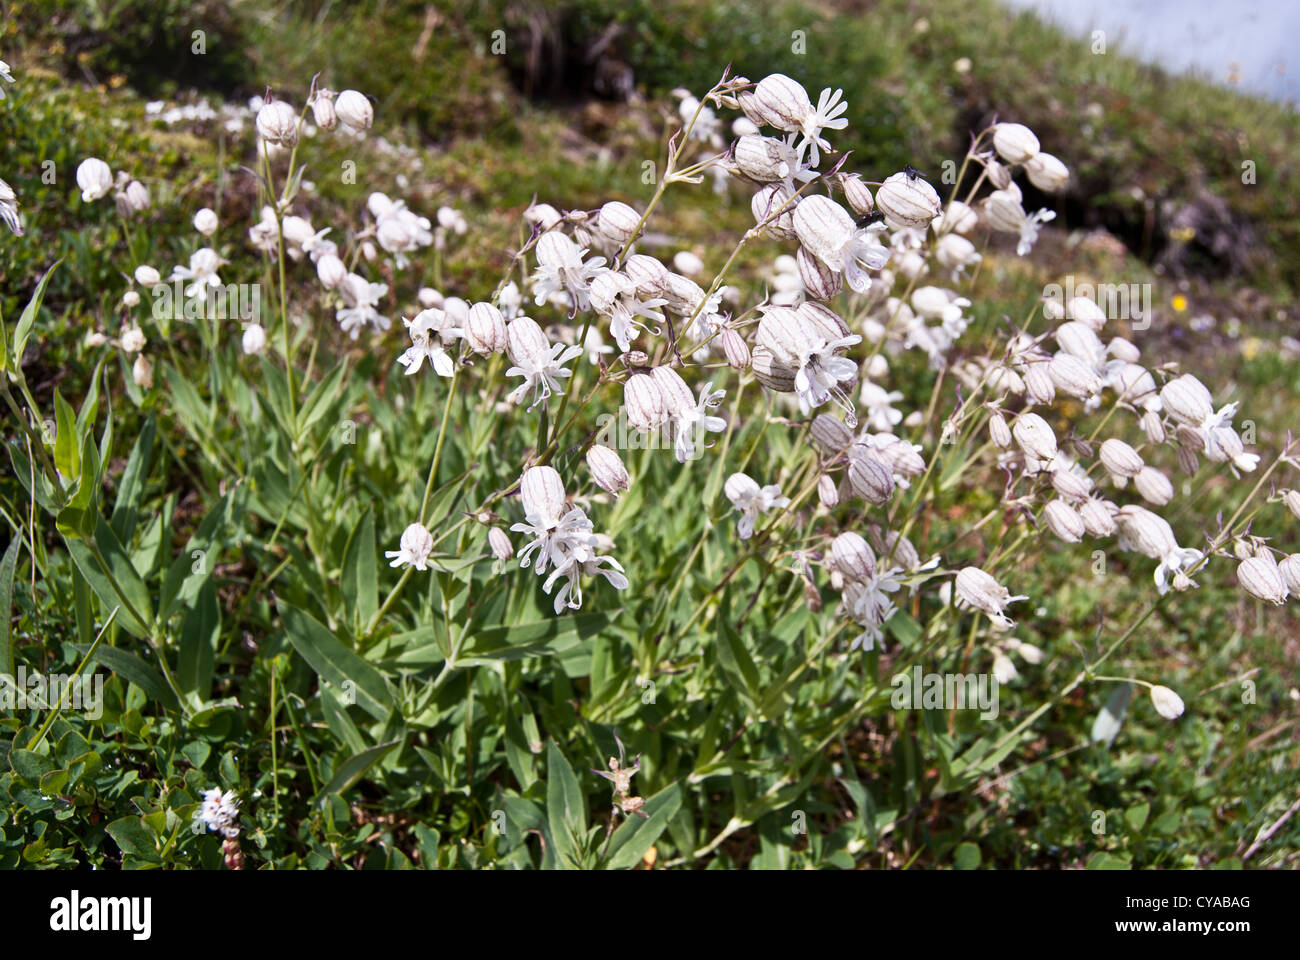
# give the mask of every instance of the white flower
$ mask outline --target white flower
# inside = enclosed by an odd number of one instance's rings
[[[866,409],[865,425],[877,431],[889,431],[902,420],[902,413],[891,405],[904,399],[904,394],[899,391],[887,391],[868,380],[863,380],[859,398],[861,403]]]
[[[865,630],[852,642],[850,649],[872,651],[877,643],[883,644],[883,626],[898,609],[888,595],[901,590],[901,584],[897,578],[903,572],[900,568],[894,567],[881,571],[864,581],[849,581],[845,586],[842,598],[842,607],[846,614]]]
[[[629,582],[620,563],[611,556],[595,556],[584,560],[570,559],[563,564],[556,566],[543,585],[545,592],[550,593],[552,587],[559,578],[564,577],[565,581],[556,595],[554,601],[554,610],[557,615],[566,607],[576,610],[582,606],[580,575],[592,576],[601,575],[617,590],[627,589]]]
[[[533,294],[538,305],[544,305],[555,293],[568,292],[573,305],[573,314],[588,309],[590,281],[604,269],[605,259],[598,257],[583,261],[586,251],[562,233],[552,231],[542,235],[536,246],[537,266],[533,276]]]
[[[338,120],[351,130],[358,131],[369,128],[373,120],[373,108],[366,95],[354,90],[345,90],[338,94],[334,104],[334,110]]]
[[[1184,703],[1177,693],[1167,687],[1159,685],[1155,685],[1150,688],[1150,695],[1154,706],[1160,716],[1170,720],[1177,719],[1184,711]]]
[[[1172,576],[1172,587],[1181,591],[1198,585],[1188,577],[1187,571],[1202,561],[1203,555],[1198,549],[1179,547],[1170,525],[1163,518],[1140,506],[1131,504],[1121,507],[1116,517],[1119,528],[1118,546],[1123,550],[1135,550],[1160,562],[1154,574],[1158,592],[1162,595],[1168,592]]]
[[[111,170],[105,162],[96,158],[89,158],[82,161],[76,172],[76,180],[82,192],[81,196],[84,202],[92,202],[106,196],[113,188],[113,178]]]
[[[1004,612],[1004,608],[1011,603],[1030,598],[1026,595],[1011,595],[1009,590],[998,583],[991,575],[976,567],[964,567],[957,575],[954,586],[959,603],[973,607],[985,613],[991,620],[1005,628],[1014,627],[1014,623]]]
[[[14,83],[15,81],[8,64],[0,59],[0,78],[9,83]],[[5,99],[6,94],[3,86],[0,84],[0,100]]]
[[[262,106],[257,113],[255,123],[257,131],[262,140],[268,143],[291,148],[298,142],[298,113],[285,101],[273,100]]]
[[[243,332],[241,340],[242,349],[245,354],[252,355],[260,354],[265,347],[266,341],[265,329],[259,323],[250,323]]]
[[[872,284],[867,270],[880,270],[889,259],[890,251],[879,241],[879,234],[885,229],[883,224],[875,223],[859,229],[849,213],[828,197],[813,195],[805,198],[794,208],[793,217],[794,228],[802,245],[833,271],[843,273],[850,286],[858,293],[866,293]]]
[[[427,359],[439,376],[450,377],[454,373],[455,361],[446,348],[464,333],[462,328],[455,326],[452,318],[443,310],[432,308],[420,312],[412,319],[403,318],[403,323],[407,326],[413,345],[400,355],[397,362],[406,368],[405,373],[410,376],[419,370],[423,361]]]
[[[561,380],[572,376],[572,371],[563,366],[583,353],[583,347],[559,342],[551,345],[546,342],[545,335],[541,333],[541,341],[525,351],[515,350],[513,345],[516,341],[512,339],[511,359],[515,362],[506,372],[506,376],[518,376],[524,379],[508,396],[508,401],[520,405],[531,390],[535,394],[530,410],[561,389]],[[518,317],[508,325],[507,334],[525,319],[535,327],[536,323],[525,317]]]
[[[193,220],[193,224],[197,232],[206,237],[212,235],[218,227],[218,219],[216,214],[212,209],[204,207],[197,212]]]
[[[233,791],[225,792],[218,788],[204,791],[202,802],[194,814],[194,819],[206,826],[208,830],[221,833],[226,839],[232,839],[238,836],[240,831],[237,821],[240,812],[237,797]]]
[[[0,217],[15,236],[23,236],[24,230],[17,200],[17,195],[5,181],[0,180]]]
[[[401,536],[398,551],[385,551],[385,557],[392,559],[390,567],[408,565],[422,571],[427,569],[427,561],[433,550],[434,542],[431,532],[421,523],[417,522],[409,525]]]
[[[790,502],[788,498],[783,496],[779,485],[773,484],[760,487],[754,480],[744,473],[735,473],[730,476],[724,486],[724,492],[731,504],[743,514],[737,526],[737,532],[740,539],[745,540],[752,536],[759,515],[788,506]]]
[[[663,313],[655,308],[668,302],[663,298],[650,298],[643,300],[638,296],[635,282],[624,274],[610,270],[599,274],[591,281],[589,292],[591,306],[599,313],[610,320],[610,333],[623,352],[628,352],[632,341],[639,331],[647,329],[637,318],[642,317],[657,321],[664,321]],[[652,331],[657,336],[660,331],[656,326]]]
[[[708,411],[720,405],[726,394],[725,390],[712,391],[712,381],[701,387],[697,401],[692,405],[683,405],[674,412],[675,432],[674,446],[676,459],[684,463],[695,458],[695,438],[702,437],[704,432],[721,432],[726,429],[726,421],[722,418],[711,415]]]
[[[186,296],[195,297],[205,294],[207,288],[221,286],[221,281],[217,273],[222,261],[216,251],[210,248],[201,248],[191,255],[188,268],[178,265],[174,268],[170,279],[192,281],[185,289]]]
[[[128,353],[137,353],[145,348],[147,342],[146,338],[142,330],[136,326],[132,326],[123,332],[120,339],[121,346],[124,351]]]
[[[369,323],[380,333],[391,327],[391,321],[379,313],[376,307],[388,290],[387,284],[373,283],[354,273],[348,273],[338,289],[345,305],[335,313],[342,330],[356,340],[361,328]]]

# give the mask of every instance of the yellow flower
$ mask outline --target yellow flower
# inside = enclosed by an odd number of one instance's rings
[[[1186,311],[1188,304],[1187,298],[1181,294],[1175,294],[1171,300],[1171,305],[1174,310],[1178,312]]]

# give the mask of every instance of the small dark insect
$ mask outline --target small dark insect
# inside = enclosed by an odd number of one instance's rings
[[[875,223],[883,222],[884,218],[884,214],[878,210],[874,210],[861,219],[859,227],[865,227]]]
[[[909,181],[913,181],[918,178],[925,178],[926,174],[907,163],[904,168],[904,173],[906,174]]]

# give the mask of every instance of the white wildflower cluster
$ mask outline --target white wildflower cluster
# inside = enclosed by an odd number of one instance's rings
[[[194,814],[195,821],[210,831],[217,832],[228,840],[236,838],[240,832],[238,821],[240,811],[237,795],[232,791],[222,791],[219,787],[204,791],[202,802]]]
[[[21,236],[25,233],[16,193],[8,183],[0,178],[0,218],[12,233],[17,236]],[[0,102],[6,98],[5,83],[15,83],[8,64],[0,59]]]

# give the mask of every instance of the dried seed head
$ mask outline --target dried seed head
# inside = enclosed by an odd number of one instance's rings
[[[1156,505],[1165,505],[1173,499],[1174,490],[1171,482],[1162,472],[1152,466],[1144,466],[1136,475],[1134,480],[1135,486],[1140,496],[1149,503]]]
[[[1116,438],[1109,438],[1101,444],[1099,455],[1102,465],[1113,477],[1135,478],[1145,465],[1140,455],[1127,443]]]
[[[486,356],[504,351],[508,343],[507,324],[504,317],[498,308],[489,303],[481,302],[472,305],[469,309],[465,328],[465,339],[476,353]]]
[[[876,205],[884,215],[887,224],[894,229],[905,227],[925,228],[941,211],[941,201],[936,191],[927,181],[904,172],[889,176],[877,190]]]
[[[1156,685],[1151,687],[1150,694],[1153,704],[1158,714],[1166,719],[1173,720],[1181,716],[1185,709],[1183,700],[1171,689],[1164,686]]]
[[[1288,595],[1288,587],[1275,560],[1268,554],[1255,556],[1241,561],[1237,568],[1237,582],[1251,597],[1276,605],[1283,605]]]
[[[586,460],[594,481],[598,486],[617,497],[619,493],[630,487],[630,477],[619,455],[611,448],[598,444],[593,444],[586,455]]]
[[[489,528],[488,535],[488,543],[493,556],[498,560],[504,562],[514,558],[514,547],[508,535],[502,528],[494,526]]]
[[[882,505],[890,500],[895,490],[891,468],[871,453],[852,458],[847,471],[849,480],[854,492],[869,503],[876,505]]]
[[[1040,152],[1039,140],[1029,127],[1016,123],[1000,123],[995,127],[993,141],[994,150],[1009,164],[1026,164]]]
[[[866,540],[855,532],[843,532],[832,541],[832,556],[836,567],[846,579],[864,583],[874,578],[876,574],[876,559]]]

